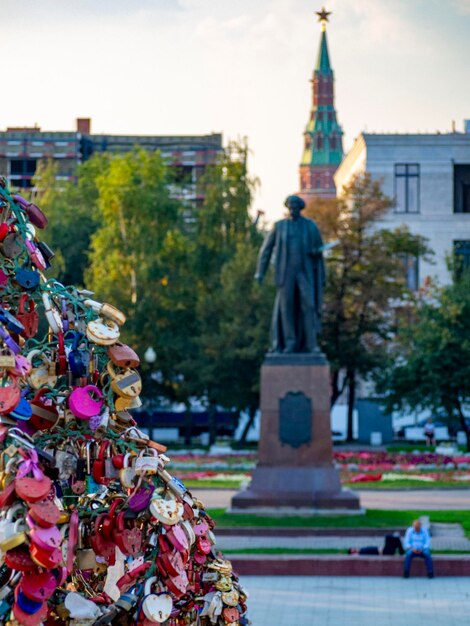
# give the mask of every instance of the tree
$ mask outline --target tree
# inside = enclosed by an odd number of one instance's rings
[[[176,366],[183,357],[188,337],[193,333],[194,295],[190,260],[194,253],[193,245],[184,231],[181,204],[170,196],[167,168],[160,154],[138,150],[111,158],[106,171],[96,178],[99,226],[92,236],[88,267],[85,273],[86,285],[123,310],[129,317],[125,339],[135,344],[142,354],[150,345],[157,350],[159,369],[163,380],[157,384],[157,389],[172,399],[180,399],[181,390],[175,385],[179,372]]]
[[[431,410],[447,416],[450,424],[457,422],[466,434],[468,448],[470,452],[470,434],[465,417],[465,405],[470,402],[470,273],[467,269],[450,285],[440,288],[432,286],[418,299],[411,318],[401,318],[397,334],[381,371],[376,372],[377,388],[383,395],[383,401],[387,412],[410,410]]]
[[[210,415],[214,416],[217,404],[240,411],[247,409],[253,414],[258,404],[257,388],[260,363],[268,341],[268,319],[264,313],[264,297],[253,281],[256,254],[262,237],[250,218],[249,209],[256,181],[248,177],[246,164],[248,149],[246,144],[231,144],[226,152],[208,171],[201,182],[205,197],[203,204],[195,214],[193,277],[197,286],[195,315],[197,329],[193,336],[188,338],[188,351],[181,365],[181,370],[194,395],[202,397],[207,404]],[[212,423],[211,440],[215,435],[215,424]]]
[[[379,182],[364,174],[355,178],[337,200],[316,202],[308,208],[308,212],[317,222],[326,241],[337,241],[337,245],[327,255],[327,280],[323,321],[322,346],[330,362],[332,377],[332,395],[331,400],[332,406],[346,388],[348,393],[348,419],[347,440],[353,440],[353,415],[358,377],[367,378],[382,360],[395,326],[394,303],[410,297],[405,282],[403,255],[422,257],[430,253],[422,237],[410,234],[405,227],[391,231],[378,228],[377,223],[393,204],[392,200],[383,194]]]
[[[58,280],[66,284],[84,285],[84,273],[87,266],[91,237],[99,226],[100,214],[97,204],[98,198],[97,179],[105,174],[110,161],[109,155],[99,154],[77,167],[76,182],[57,181],[58,165],[50,161],[40,163],[34,179],[35,191],[34,199],[39,201],[49,220],[49,225],[44,234],[44,239],[56,254],[55,263],[55,274]]]

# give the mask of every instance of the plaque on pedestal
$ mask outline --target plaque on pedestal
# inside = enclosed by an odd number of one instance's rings
[[[256,510],[262,512],[278,511],[293,509],[315,512],[361,511],[358,496],[348,490],[342,490],[338,471],[333,464],[330,419],[330,392],[329,365],[324,355],[318,351],[310,354],[271,354],[267,356],[261,370],[261,432],[259,446],[259,459],[249,487],[235,495],[232,501],[232,511]]]

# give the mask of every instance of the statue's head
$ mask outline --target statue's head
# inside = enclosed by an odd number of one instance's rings
[[[291,195],[286,198],[285,202],[285,206],[288,208],[291,215],[294,219],[298,217],[301,211],[305,208],[305,204],[304,200],[300,197],[296,195]]]

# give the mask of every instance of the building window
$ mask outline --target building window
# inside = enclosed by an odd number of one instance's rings
[[[470,213],[470,164],[458,164],[454,166],[454,213]]]
[[[330,138],[330,149],[332,150],[336,150],[337,148],[337,139],[336,135],[332,135]]]
[[[419,164],[395,164],[395,213],[419,213]]]
[[[454,240],[454,251],[455,267],[456,275],[459,276],[463,270],[470,268],[470,240]]]
[[[315,138],[316,149],[318,150],[322,150],[324,142],[323,137],[321,134],[318,134]]]
[[[403,264],[404,270],[405,281],[407,288],[413,291],[417,291],[419,288],[419,257],[412,255],[403,254],[405,255],[400,255]]]

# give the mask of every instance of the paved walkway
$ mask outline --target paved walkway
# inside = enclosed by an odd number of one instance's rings
[[[443,510],[447,509],[464,510],[470,509],[470,489],[442,490],[396,490],[392,491],[386,490],[380,491],[360,490],[356,491],[360,498],[362,507],[366,508],[392,510]],[[229,508],[232,496],[237,492],[233,490],[201,490],[195,489],[191,491],[201,499],[207,508]]]
[[[251,548],[272,548],[276,547],[283,548],[310,549],[342,549],[346,550],[351,547],[383,546],[383,541],[378,537],[343,537],[339,536],[319,537],[274,537],[220,536],[216,535],[218,548],[223,551],[228,550],[237,550]],[[470,550],[470,541],[467,537],[444,536],[432,538],[432,550]]]
[[[470,581],[466,578],[419,579],[322,577],[243,577],[242,582],[249,593],[250,616],[254,626],[339,626],[460,626],[467,624],[470,611]]]

